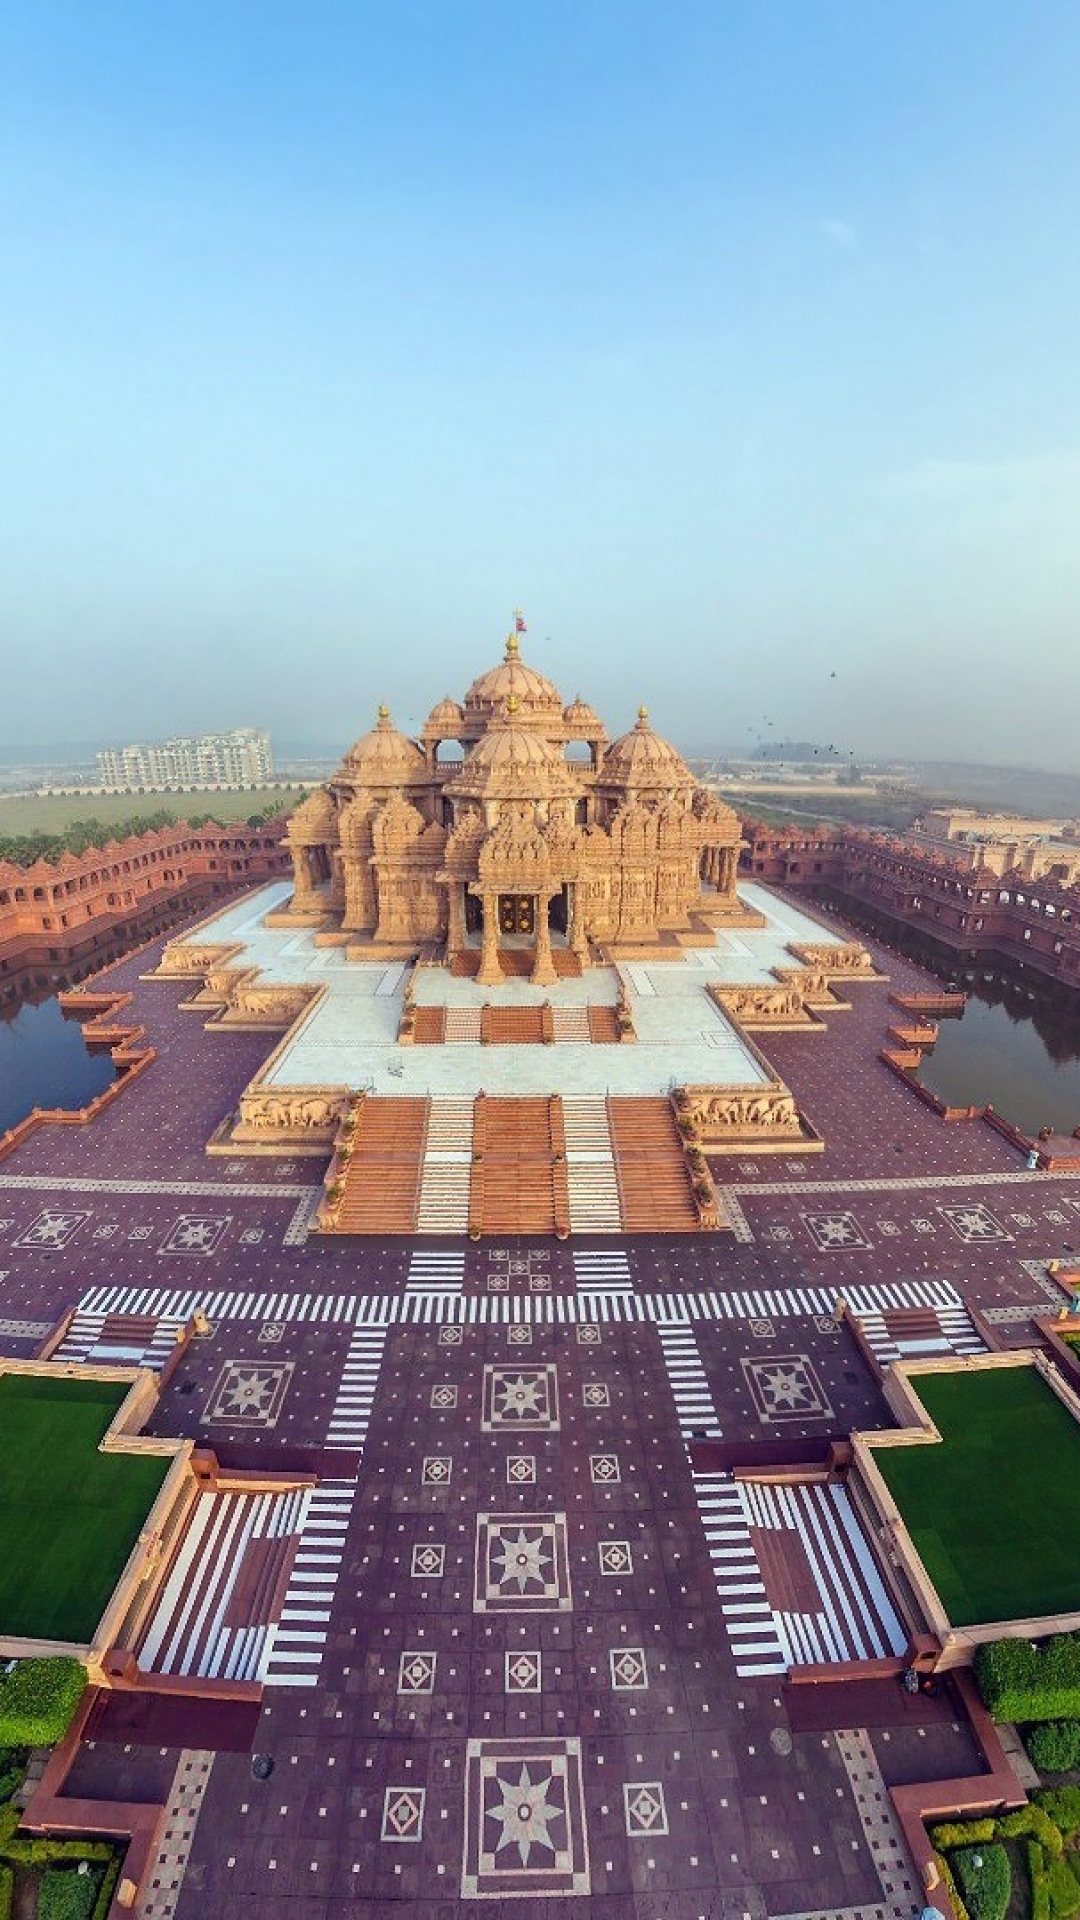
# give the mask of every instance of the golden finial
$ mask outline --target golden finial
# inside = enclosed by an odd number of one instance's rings
[[[519,708],[519,702],[515,696],[510,696],[507,702],[507,713],[512,716],[518,712]]]
[[[648,709],[646,705],[642,704],[638,710],[638,722],[640,726],[644,727],[648,720]]]
[[[512,632],[507,636],[506,643],[506,660],[512,660],[518,658],[520,645],[518,636],[516,632]]]
[[[378,711],[378,717],[380,721],[388,720],[390,716],[390,708],[385,704],[380,704]]]

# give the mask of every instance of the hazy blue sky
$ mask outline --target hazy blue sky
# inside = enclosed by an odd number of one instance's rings
[[[869,750],[1075,764],[1080,652],[1080,8],[1002,0],[654,0],[446,0],[22,3],[0,11],[0,740],[143,737],[211,725],[266,723],[278,734],[343,742],[365,728],[380,698],[406,723],[496,657],[513,606],[526,608],[531,658],[622,726],[644,696],[658,725],[688,748],[792,734]]]

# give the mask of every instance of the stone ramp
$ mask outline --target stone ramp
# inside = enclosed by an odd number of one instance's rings
[[[630,1233],[699,1231],[699,1220],[682,1142],[670,1103],[664,1098],[642,1098],[613,1099],[607,1104],[620,1192],[623,1230]]]
[[[547,1235],[570,1228],[561,1104],[557,1097],[484,1098],[477,1099],[474,1116],[474,1153],[472,1193],[473,1220],[483,1234],[523,1233]]]
[[[602,1095],[479,1096],[367,1097],[361,1104],[334,1232],[346,1235],[464,1234],[475,1226],[483,1236],[698,1232],[700,1222],[682,1142],[669,1101],[663,1098],[609,1099]],[[523,1014],[539,1022],[544,1008],[498,1010],[499,1016]]]
[[[350,1161],[345,1172],[338,1231],[347,1234],[390,1234],[414,1232],[416,1225],[429,1102],[419,1098],[390,1098],[368,1097],[362,1103]]]

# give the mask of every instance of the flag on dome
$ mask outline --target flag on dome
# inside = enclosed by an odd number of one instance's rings
[[[515,610],[515,629],[516,633],[521,634],[527,632],[527,625],[525,619],[520,611]]]

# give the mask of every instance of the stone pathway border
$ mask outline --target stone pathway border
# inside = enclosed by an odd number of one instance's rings
[[[183,1749],[180,1754],[169,1800],[167,1804],[161,1842],[157,1856],[147,1873],[135,1910],[138,1920],[172,1920],[180,1895],[199,1815],[208,1785],[215,1758],[213,1750]]]
[[[834,1737],[848,1776],[866,1841],[881,1881],[883,1900],[838,1910],[834,1908],[780,1916],[776,1920],[911,1920],[924,1907],[918,1874],[910,1859],[866,1729],[837,1732]]]

